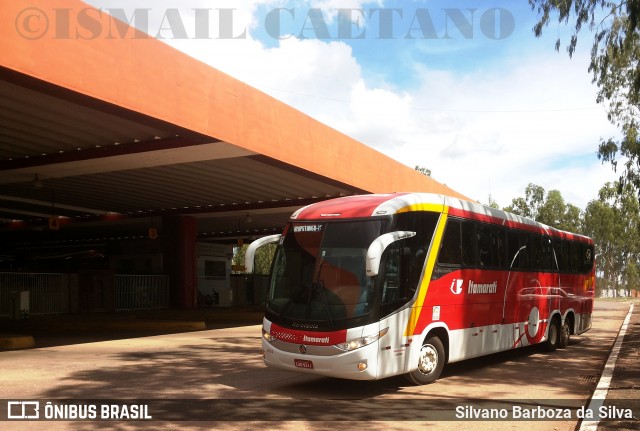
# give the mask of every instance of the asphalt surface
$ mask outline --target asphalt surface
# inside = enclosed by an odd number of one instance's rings
[[[632,406],[634,414],[632,419],[627,419],[603,421],[598,424],[598,429],[607,431],[624,429],[635,430],[640,429],[640,304],[636,301],[623,339],[607,393],[605,407],[623,403]]]
[[[0,320],[0,347],[5,340],[5,350],[10,350],[6,346],[6,340],[18,340],[31,339],[35,347],[47,347],[69,345],[99,341],[116,340],[210,329],[239,327],[245,325],[259,325],[262,319],[261,310],[212,309],[187,311],[166,310],[129,313],[102,314],[67,316],[31,316],[30,320],[18,321]],[[633,417],[593,423],[590,429],[623,430],[639,429],[640,398],[640,305],[637,300],[626,328],[626,333],[619,346],[619,355],[607,386],[605,407],[633,405]],[[484,427],[484,423],[469,422],[464,424],[469,429],[492,429]],[[501,390],[508,398],[509,379],[505,379],[505,388]],[[552,377],[552,369],[547,372],[547,378],[560,381],[558,376]],[[460,364],[452,370],[453,375],[461,374]],[[27,345],[21,347],[11,346],[11,350],[31,347]],[[335,399],[335,393],[329,392],[328,399]],[[329,381],[331,387],[342,383]],[[509,367],[502,365],[503,372],[507,372]],[[446,380],[438,387],[446,388]],[[130,340],[137,344],[147,341]],[[520,392],[523,388],[514,388],[513,391]],[[447,389],[447,396],[455,395]],[[307,399],[308,394],[304,393],[301,398]],[[280,374],[271,372],[274,377]],[[235,347],[230,345],[232,353]],[[512,429],[518,429],[519,423]],[[534,389],[530,388],[527,393]]]

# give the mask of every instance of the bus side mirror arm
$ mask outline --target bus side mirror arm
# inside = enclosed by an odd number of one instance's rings
[[[245,271],[249,273],[253,273],[254,267],[255,254],[258,248],[271,243],[275,243],[279,241],[282,236],[279,234],[263,237],[253,241],[247,248],[245,255]]]
[[[380,260],[385,249],[391,244],[399,240],[412,237],[416,235],[416,232],[410,231],[396,231],[384,234],[375,239],[368,248],[366,256],[366,275],[370,277],[378,275],[380,267]]]

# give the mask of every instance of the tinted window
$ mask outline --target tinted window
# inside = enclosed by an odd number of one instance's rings
[[[583,252],[581,243],[573,242],[569,242],[570,247],[570,272],[582,272],[582,262]]]
[[[403,257],[400,261],[403,278],[403,285],[410,286],[409,289],[415,289],[422,273],[427,252],[431,243],[434,231],[439,218],[440,213],[426,212],[410,212],[398,214],[394,230],[417,232],[415,236],[398,242],[398,245],[404,248],[404,252],[399,253]]]
[[[594,255],[593,246],[589,245],[585,245],[583,248],[583,272],[588,272],[592,270],[594,259]]]
[[[535,245],[531,253],[533,257],[533,268],[539,270],[549,271],[553,269],[552,262],[553,257],[552,254],[551,239],[547,237],[537,235],[533,235],[531,243]]]
[[[506,263],[505,234],[504,230],[498,227],[484,224],[479,224],[477,227],[478,249],[478,262],[480,267],[507,267]]]
[[[409,212],[398,214],[393,230],[417,232],[415,236],[394,242],[384,253],[383,262],[381,288],[381,307],[380,311],[382,315],[387,315],[407,303],[415,295],[423,270],[426,255],[432,239],[440,213],[422,212]]]
[[[461,265],[462,261],[461,244],[461,236],[460,221],[448,219],[438,258],[438,263],[445,265]]]
[[[513,261],[512,269],[530,269],[530,260],[529,256],[530,252],[529,234],[519,231],[510,231],[508,238],[508,248],[509,252],[508,254],[509,266]]]
[[[593,264],[593,247],[586,244],[519,230],[510,230],[496,225],[449,218],[437,261],[441,268],[436,268],[435,277],[439,277],[452,270],[441,267],[454,266],[485,268],[493,268],[550,272],[558,270],[568,272],[589,271]]]
[[[471,267],[476,266],[476,258],[475,254],[476,248],[475,224],[471,222],[462,222],[461,227],[462,227],[461,238],[462,243],[461,247],[462,251],[462,260],[463,266],[467,266]]]

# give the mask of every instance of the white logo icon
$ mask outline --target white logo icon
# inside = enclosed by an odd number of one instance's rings
[[[39,419],[39,401],[8,401],[7,418],[10,419]]]
[[[450,289],[453,294],[457,295],[461,293],[462,291],[463,280],[461,279],[453,279],[451,285]]]

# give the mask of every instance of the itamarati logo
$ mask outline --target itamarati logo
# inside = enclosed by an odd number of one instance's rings
[[[467,294],[493,294],[497,292],[497,281],[489,283],[477,283],[469,279],[467,290]],[[453,279],[450,286],[450,289],[453,294],[458,295],[462,293],[463,289],[462,287],[464,283],[464,279]]]
[[[470,280],[467,293],[470,294],[492,294],[497,292],[497,281],[491,282],[493,283],[478,284]]]
[[[453,294],[458,295],[462,292],[462,286],[464,281],[461,279],[453,279],[451,284],[450,289]]]

